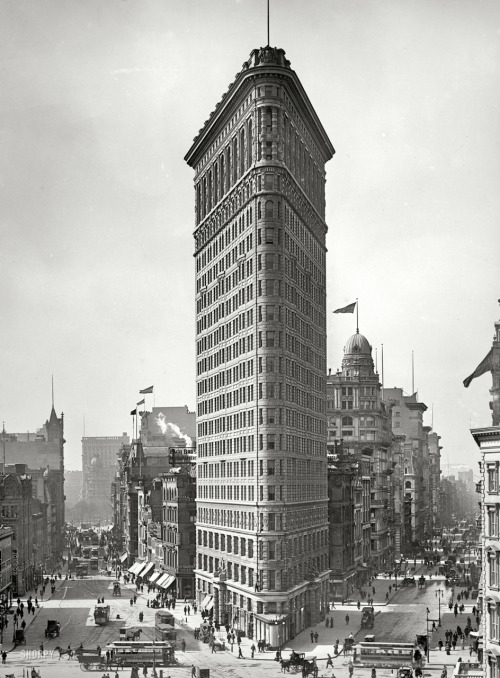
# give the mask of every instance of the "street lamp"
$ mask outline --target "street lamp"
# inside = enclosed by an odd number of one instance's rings
[[[440,605],[441,598],[443,594],[443,590],[439,588],[436,591],[436,595],[438,598],[438,603],[439,617],[438,624],[440,628],[441,626]]]

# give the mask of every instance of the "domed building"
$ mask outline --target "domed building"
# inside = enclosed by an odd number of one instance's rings
[[[365,336],[357,332],[346,341],[341,369],[327,377],[327,425],[329,464],[330,562],[334,595],[339,598],[349,597],[353,590],[365,582],[373,571],[382,571],[391,567],[394,559],[395,538],[393,489],[390,482],[393,466],[391,439],[390,413],[383,402],[381,384],[373,362],[372,347]]]

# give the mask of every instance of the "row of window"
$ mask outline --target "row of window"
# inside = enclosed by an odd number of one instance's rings
[[[197,456],[200,458],[230,454],[236,454],[250,452],[254,451],[254,435],[249,435],[206,442],[200,441],[197,448]],[[284,436],[280,433],[280,444],[278,449],[283,450],[283,442],[285,442],[285,451],[292,453],[297,453],[316,456],[325,456],[326,452],[324,440],[314,440],[310,436],[304,437],[288,434]]]
[[[197,525],[204,525],[217,526],[229,528],[243,529],[247,531],[255,531],[256,520],[254,512],[198,506],[197,511]],[[328,519],[327,492],[324,497],[319,497],[323,504],[295,509],[287,509],[286,514],[286,528],[289,532],[301,530],[308,530],[320,528],[328,531]],[[260,512],[258,520],[259,530],[283,531],[284,527],[284,517],[282,513],[268,512]]]
[[[276,486],[272,485],[259,485],[259,493],[258,498],[260,502],[277,501],[295,501],[316,499],[318,495],[318,483],[312,484],[303,483],[299,485],[280,485]],[[197,489],[198,493],[198,499],[210,499],[224,501],[246,502],[247,501],[251,502],[255,501],[255,492],[254,485],[242,485],[234,484],[230,485],[208,484],[200,483]]]

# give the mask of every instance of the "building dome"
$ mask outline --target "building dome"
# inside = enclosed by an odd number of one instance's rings
[[[345,354],[356,355],[366,355],[371,356],[372,348],[367,339],[362,334],[356,333],[349,338],[346,344],[345,349]]]

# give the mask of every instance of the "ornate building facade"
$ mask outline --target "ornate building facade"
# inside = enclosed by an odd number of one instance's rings
[[[394,471],[390,412],[383,401],[380,381],[374,367],[371,346],[365,337],[358,332],[348,339],[344,351],[341,370],[327,378],[327,415],[329,455],[334,455],[330,469],[333,487],[338,483],[337,476],[352,472],[353,533],[349,542],[349,562],[344,562],[348,554],[344,553],[340,564],[338,548],[343,546],[335,536],[339,529],[335,522],[340,518],[343,523],[349,522],[350,512],[335,512],[336,493],[330,493],[333,514],[330,523],[330,561],[332,565],[332,583],[335,597],[347,597],[355,586],[360,586],[371,572],[390,569],[394,559],[395,526],[394,495],[391,480]],[[339,448],[343,454],[338,456]],[[335,460],[335,454],[340,465]]]
[[[328,513],[325,411],[326,337],[325,250],[325,165],[335,152],[298,78],[281,49],[268,47],[255,49],[192,144],[185,161],[195,170],[196,227],[195,232],[197,347],[197,546],[196,593],[198,602],[214,608],[215,620],[236,626],[251,637],[265,639],[274,648],[316,622],[326,609],[328,594]]]

